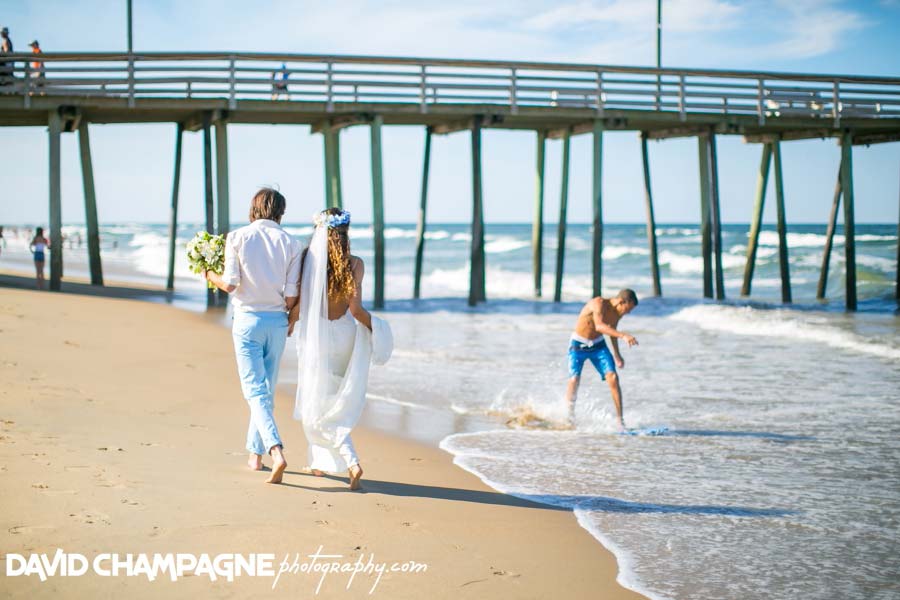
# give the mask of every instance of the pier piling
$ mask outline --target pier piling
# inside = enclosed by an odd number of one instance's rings
[[[209,118],[205,118],[202,126],[203,132],[203,148],[204,182],[205,218],[206,231],[210,233],[214,233],[214,212],[213,189],[212,159],[211,136],[211,128]],[[216,301],[215,290],[211,289],[207,289],[207,307],[215,306]]]
[[[654,296],[662,296],[657,247],[657,243],[651,186],[651,182],[646,132],[641,132],[640,136],[642,156],[645,199],[645,204],[647,216],[647,234],[653,290]]]
[[[326,208],[342,208],[342,195],[340,179],[340,161],[339,138],[339,130],[335,128],[331,121],[325,121],[322,126],[322,131],[324,146],[325,185],[326,191]]]
[[[791,303],[791,277],[788,264],[787,229],[787,221],[784,210],[784,182],[781,169],[781,140],[777,138],[772,143],[772,159],[775,164],[775,202],[778,224],[778,266],[781,273],[781,301],[787,304]]]
[[[539,299],[542,295],[542,286],[543,236],[544,190],[546,136],[546,131],[537,131],[536,165],[534,214],[532,232],[532,254],[534,285],[534,295]]]
[[[602,261],[603,239],[602,196],[602,160],[604,121],[595,118],[593,125],[592,140],[593,144],[592,163],[592,201],[593,205],[592,236],[592,290],[594,296],[600,296],[602,292]]]
[[[49,164],[49,206],[50,250],[50,271],[49,290],[60,291],[63,272],[63,253],[61,199],[61,143],[62,121],[58,110],[50,110],[48,120]]]
[[[220,118],[214,122],[215,131],[216,159],[216,186],[217,234],[226,235],[230,231],[229,200],[229,180],[228,157],[227,123],[224,119]],[[221,290],[217,290],[217,302],[223,305],[227,303],[228,294]]]
[[[554,302],[560,302],[561,298],[564,268],[568,193],[570,150],[570,132],[568,128],[563,135],[563,149],[561,185],[557,240],[556,267],[555,275]]]
[[[420,297],[426,224],[428,184],[430,165],[431,144],[433,132],[433,127],[429,126],[425,130],[425,137],[421,191],[416,237],[416,248],[413,296],[416,300]]]
[[[779,262],[783,303],[792,303],[789,269],[785,207],[780,146],[780,139],[776,139],[772,142],[775,177],[775,188],[777,215],[777,229],[779,241]]]
[[[817,293],[816,298],[820,300],[825,298],[830,265],[830,257],[833,245],[833,239],[836,226],[839,209],[841,194],[841,185],[840,164],[839,171],[835,187],[829,220],[828,222],[820,276],[817,287]]]
[[[855,251],[855,228],[854,205],[854,194],[852,172],[852,134],[845,130],[841,137],[841,184],[844,201],[845,256],[846,311],[855,311],[857,307],[856,268]]]
[[[169,243],[168,268],[166,290],[174,290],[174,278],[177,226],[181,168],[181,163],[184,127],[183,123],[177,123],[176,133],[173,183],[169,227]]]
[[[762,221],[772,154],[772,145],[766,141],[763,145],[763,151],[757,181],[755,200],[747,247],[747,256],[741,293],[745,297],[750,295],[760,232]]]
[[[483,117],[479,115],[473,118],[471,128],[472,162],[473,206],[470,272],[470,289],[468,303],[472,307],[478,303],[486,300],[484,229],[483,200],[482,193],[482,162],[481,151],[482,121]]]
[[[717,161],[717,154],[715,133],[711,131],[707,138],[709,155],[710,181],[710,192],[709,196],[710,208],[710,217],[712,229],[712,246],[715,270],[715,294],[717,300],[725,300],[724,277],[722,265],[722,244],[720,208]]]
[[[698,138],[699,178],[701,213],[700,223],[701,227],[701,252],[703,259],[703,294],[705,298],[713,298],[711,241],[710,218],[710,168],[708,136],[702,133]]]
[[[370,124],[371,162],[373,194],[373,229],[374,255],[374,301],[373,305],[376,310],[384,308],[385,260],[384,213],[383,187],[382,146],[381,136],[383,120],[382,115],[375,115]]]
[[[81,119],[78,126],[78,133],[84,194],[85,210],[90,277],[92,285],[103,286],[103,280],[100,250],[99,229],[96,199],[88,125],[87,120]]]

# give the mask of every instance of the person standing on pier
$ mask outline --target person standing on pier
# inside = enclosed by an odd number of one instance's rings
[[[286,200],[282,194],[272,188],[262,188],[253,198],[250,209],[250,224],[230,232],[226,237],[224,271],[221,276],[212,271],[203,271],[203,277],[230,295],[234,314],[232,331],[238,370],[243,394],[250,407],[250,420],[246,447],[250,454],[248,464],[252,470],[263,470],[262,455],[267,452],[273,459],[272,472],[266,483],[281,483],[287,463],[283,453],[283,446],[273,415],[274,397],[280,361],[289,332],[288,314],[298,303],[301,244],[280,226],[286,207]]]
[[[637,345],[637,340],[630,334],[620,331],[616,328],[621,318],[632,311],[639,303],[634,291],[630,289],[622,289],[614,298],[608,299],[598,296],[587,302],[579,313],[568,350],[569,380],[566,392],[566,398],[569,422],[574,426],[574,407],[584,362],[589,360],[609,386],[617,414],[617,423],[621,432],[625,430],[623,411],[622,394],[616,369],[624,367],[624,362],[619,351],[618,338],[622,339],[630,346]],[[612,348],[611,353],[605,342],[604,334],[610,337]]]
[[[35,59],[31,61],[30,65],[31,69],[31,76],[35,81],[35,85],[39,87],[43,86],[45,74],[44,63],[43,61],[39,60],[39,55],[43,53],[38,41],[34,40],[29,45],[32,49],[33,56],[35,54]]]
[[[14,62],[0,61],[0,85],[7,85],[13,82],[13,77]],[[3,27],[0,31],[0,55],[9,54],[14,52],[13,42],[9,36],[9,28]]]

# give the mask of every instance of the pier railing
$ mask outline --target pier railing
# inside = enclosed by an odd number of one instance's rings
[[[21,95],[26,109],[35,95],[126,99],[129,106],[144,98],[225,99],[233,110],[241,100],[269,100],[324,103],[329,111],[344,103],[392,103],[417,106],[421,112],[446,104],[489,104],[506,106],[513,113],[528,107],[590,108],[600,114],[607,110],[630,110],[678,113],[683,121],[691,113],[723,115],[756,115],[761,125],[770,117],[797,116],[823,120],[838,127],[842,118],[900,118],[900,78],[894,78],[685,69],[663,69],[575,64],[311,55],[150,53],[131,55],[102,53],[82,54],[47,54],[18,54],[4,56],[0,71],[0,94]]]

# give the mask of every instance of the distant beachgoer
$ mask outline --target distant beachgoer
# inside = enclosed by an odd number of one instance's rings
[[[616,369],[624,367],[624,361],[619,353],[618,339],[622,338],[629,346],[637,345],[637,340],[629,334],[615,329],[621,318],[632,311],[639,303],[634,291],[630,289],[622,289],[613,299],[606,299],[598,296],[587,302],[580,312],[570,342],[568,353],[569,373],[570,377],[566,392],[566,399],[570,424],[574,424],[574,407],[583,367],[586,360],[590,361],[609,386],[617,413],[618,425],[621,431],[625,429],[623,414],[622,394]],[[612,345],[612,354],[606,344],[603,334],[609,335]]]
[[[0,61],[0,85],[7,85],[13,83],[13,76],[14,62]],[[6,54],[10,54],[14,52],[13,43],[9,35],[9,28],[3,27],[0,31],[0,55]]]
[[[272,73],[273,88],[272,95],[272,100],[277,100],[281,94],[288,95],[288,81],[289,75],[287,69],[286,64],[282,63],[280,70]]]
[[[251,411],[246,447],[250,454],[247,465],[253,470],[263,470],[262,457],[267,452],[273,459],[272,472],[266,483],[281,483],[287,463],[283,454],[283,445],[273,416],[275,388],[282,354],[289,334],[288,314],[298,302],[301,244],[279,225],[287,207],[284,195],[271,188],[263,188],[251,199],[250,224],[228,233],[225,243],[224,272],[220,275],[212,271],[204,271],[203,277],[231,296],[233,315],[232,335],[242,391]]]
[[[30,62],[31,72],[31,77],[35,80],[35,84],[38,88],[44,86],[45,70],[43,61],[36,59]],[[39,56],[42,52],[38,41],[34,40],[29,45],[32,49],[32,53]]]
[[[2,248],[6,246],[6,241],[3,234],[4,230],[3,226],[0,226],[0,250],[2,250]]]
[[[43,289],[44,285],[44,276],[45,250],[50,247],[50,242],[43,236],[43,227],[37,227],[33,238],[30,243],[30,250],[32,251],[36,270],[37,284],[37,289]]]

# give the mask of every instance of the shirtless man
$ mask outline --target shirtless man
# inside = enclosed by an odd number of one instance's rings
[[[618,340],[620,337],[630,346],[638,345],[636,339],[629,334],[615,329],[621,318],[633,310],[639,302],[634,291],[630,289],[622,289],[613,299],[606,299],[598,296],[587,302],[580,312],[572,335],[568,352],[569,372],[570,378],[567,386],[566,397],[569,419],[570,423],[574,425],[574,407],[584,361],[589,360],[609,386],[617,413],[619,430],[625,430],[623,417],[622,396],[616,369],[624,367],[624,361],[619,353]],[[612,354],[606,344],[603,334],[609,335],[612,345]]]

